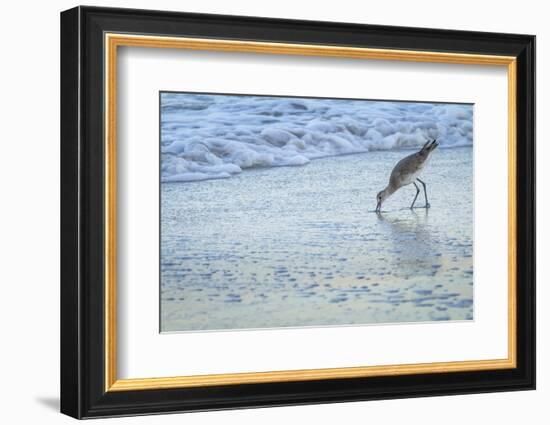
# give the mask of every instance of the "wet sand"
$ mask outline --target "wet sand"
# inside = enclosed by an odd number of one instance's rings
[[[194,182],[161,184],[161,331],[181,331],[345,325],[425,321],[468,320],[473,319],[473,204],[472,147],[437,150],[422,178],[427,184],[431,209],[408,209],[416,191],[412,185],[400,190],[384,204],[381,216],[374,213],[376,193],[385,186],[393,164],[412,151],[389,151],[332,157],[315,160],[304,166],[248,170],[231,178]],[[425,205],[422,192],[416,205]]]

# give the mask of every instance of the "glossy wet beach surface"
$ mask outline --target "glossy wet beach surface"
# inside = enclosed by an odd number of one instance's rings
[[[393,165],[412,151],[385,151],[317,159],[304,166],[249,170],[227,179],[161,184],[161,327],[163,331],[176,331],[316,326],[473,319],[473,270],[472,247],[473,223],[472,148],[437,149],[422,177],[427,184],[431,209],[408,209],[416,191],[413,186],[402,188],[384,204],[381,216],[374,213],[376,193],[385,186]],[[416,205],[425,205],[421,192]]]

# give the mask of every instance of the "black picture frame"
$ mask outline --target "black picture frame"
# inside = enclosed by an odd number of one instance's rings
[[[530,35],[474,32],[276,19],[89,7],[77,7],[61,13],[61,412],[76,418],[83,418],[321,403],[535,389],[535,37]],[[104,32],[130,33],[291,43],[514,56],[517,60],[517,366],[512,369],[288,382],[111,392],[105,392],[104,291],[104,145]]]

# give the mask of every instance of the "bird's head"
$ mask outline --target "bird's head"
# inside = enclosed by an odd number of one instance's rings
[[[377,201],[376,212],[380,212],[382,204],[391,194],[389,190],[386,188],[378,193],[376,197]]]

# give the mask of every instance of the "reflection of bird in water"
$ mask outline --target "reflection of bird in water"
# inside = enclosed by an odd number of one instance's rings
[[[392,251],[396,254],[393,258],[400,267],[406,267],[403,269],[397,269],[406,274],[411,272],[411,270],[422,271],[430,271],[433,266],[440,263],[440,259],[437,255],[437,247],[433,239],[438,235],[433,235],[430,227],[428,209],[422,214],[417,214],[414,210],[412,215],[408,214],[394,217],[389,217],[386,215],[378,214],[379,221],[389,230],[386,234],[393,247]]]
[[[406,237],[408,235],[416,241],[426,242],[425,237],[429,234],[428,230],[429,226],[429,211],[427,208],[424,213],[419,214],[414,210],[412,215],[408,214],[400,214],[394,217],[386,215],[378,215],[379,222],[386,224],[391,229],[392,233],[399,237]]]
[[[430,207],[427,196],[426,188],[426,184],[421,180],[418,177],[426,165],[432,153],[438,145],[437,140],[425,142],[423,147],[419,151],[404,158],[397,163],[393,169],[387,187],[377,194],[377,201],[376,212],[380,213],[382,203],[397,190],[402,187],[413,183],[417,191],[410,208],[412,209],[420,191],[416,181],[420,182],[423,186],[425,198],[425,209]]]

